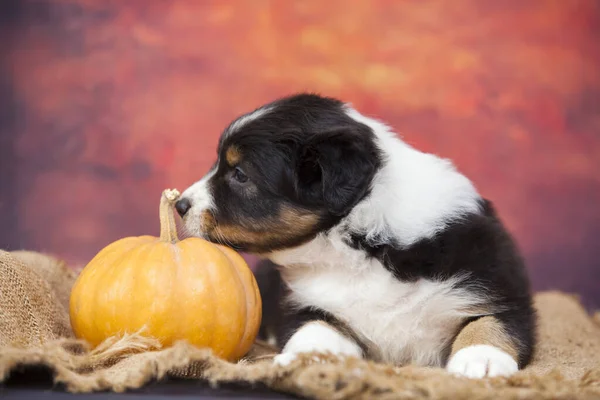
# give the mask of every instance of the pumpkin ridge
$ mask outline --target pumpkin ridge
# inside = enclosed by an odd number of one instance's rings
[[[214,277],[216,271],[217,275],[219,273],[218,268],[222,268],[222,265],[213,264],[210,269],[209,275],[210,275],[211,286],[214,295],[215,281],[214,283],[215,275]],[[215,312],[217,325],[220,331],[224,325],[223,316],[223,312]],[[215,343],[214,342],[216,337],[217,341],[219,338],[215,336],[216,329],[214,329],[212,333],[211,342],[211,347],[215,348],[214,347]],[[229,259],[225,257],[227,263],[229,263]],[[221,349],[221,352],[228,349]]]
[[[213,274],[214,266],[212,265],[208,266],[204,264],[204,276],[207,281],[205,286],[210,293],[207,297],[211,299],[217,299],[217,294],[215,290],[215,280]],[[210,307],[213,318],[209,319],[213,321],[212,325],[212,329],[210,329],[210,335],[206,341],[206,345],[210,348],[214,348],[215,336],[215,326],[220,326],[222,322],[219,316],[221,314],[214,307]],[[187,252],[189,258],[195,258],[195,251]],[[185,242],[190,246],[191,242]]]
[[[245,294],[245,298],[243,302],[244,310],[245,317],[244,330],[242,334],[238,340],[237,344],[233,351],[232,356],[236,358],[239,357],[240,349],[241,346],[244,345],[244,341],[248,332],[249,327],[250,313],[250,309],[248,306],[248,300],[249,294],[247,285],[240,272],[235,262],[225,250],[219,249],[225,256],[229,261],[229,267],[235,271],[234,275],[235,275],[243,288]]]
[[[92,303],[90,307],[91,314],[93,315],[98,313],[98,299],[101,298],[102,292],[107,289],[103,284],[106,278],[113,269],[116,262],[117,267],[120,263],[118,259],[119,255],[118,252],[107,251],[103,257],[96,257],[93,262],[92,266],[98,270],[95,281],[99,283],[94,286],[92,291],[93,295],[84,294],[86,301],[91,301]],[[87,324],[92,326],[89,329],[96,334],[93,335],[93,341],[88,338],[88,341],[92,341],[93,346],[100,344],[101,340],[98,336],[98,332],[105,332],[104,327],[100,326],[102,319],[100,318],[90,318],[88,315],[87,320]],[[138,244],[132,241],[131,246],[126,253],[134,250]],[[111,268],[98,268],[97,265],[101,266],[107,264],[108,259],[110,262]]]
[[[250,311],[255,310],[255,313],[251,313],[251,315],[248,319],[248,324],[253,330],[249,333],[255,337],[258,333],[260,326],[262,318],[262,300],[256,279],[253,272],[249,271],[251,275],[250,283],[252,287],[252,295],[253,305]],[[247,345],[248,347],[246,351],[248,351],[253,342]],[[246,341],[249,339],[245,337]]]
[[[181,252],[182,250],[179,246],[180,242],[176,242],[171,244],[169,242],[173,256],[172,264],[175,268],[175,272],[170,274],[171,278],[169,294],[170,311],[173,315],[177,315],[175,312],[178,306],[176,299],[177,299],[179,295],[178,291],[180,290],[178,283],[182,280],[181,275],[182,270],[181,266],[182,262],[182,256]],[[184,325],[185,323],[185,318],[177,318],[177,332],[184,332],[186,328]]]
[[[238,296],[238,302],[236,306],[236,314],[238,317],[238,326],[235,331],[235,343],[229,347],[228,358],[230,361],[236,358],[240,344],[243,341],[247,331],[248,309],[248,296],[246,292],[246,285],[239,272],[235,260],[228,253],[229,249],[227,247],[221,246],[215,247],[228,263],[229,267],[229,271],[228,271],[231,282],[235,284],[235,289]],[[228,251],[223,251],[224,248],[228,249]]]
[[[182,318],[172,318],[178,321],[174,324],[170,322],[169,335],[174,338],[172,341],[182,340],[187,335],[180,332],[186,332],[185,322],[189,311],[182,306],[181,300],[185,293],[182,293],[180,281],[188,279],[185,275],[186,270],[183,266],[185,263],[185,253],[180,246],[182,242],[162,244],[169,247],[169,253],[173,257],[168,261],[168,265],[170,272],[166,275],[168,278],[168,298],[165,291],[165,298],[169,305],[166,311],[169,315],[174,316],[184,313]],[[179,332],[180,336],[176,336],[174,332]]]
[[[142,250],[150,243],[144,241],[135,245],[123,254],[121,254],[111,268],[106,268],[106,274],[102,276],[99,280],[101,283],[110,282],[118,282],[123,280],[123,274],[127,268],[128,271],[132,266],[132,259],[138,254],[142,254]],[[121,310],[118,312],[127,315],[131,314],[131,309]],[[114,332],[115,335],[122,335],[126,333],[133,333],[121,331],[119,332]],[[135,279],[125,283],[129,285],[136,282]],[[106,327],[101,327],[99,331],[102,331],[106,332]],[[135,286],[130,289],[134,294]],[[113,314],[112,309],[109,314]],[[103,285],[103,289],[107,287]],[[130,303],[128,307],[132,307]]]
[[[176,247],[178,252],[177,254],[178,258],[177,260],[179,264],[178,266],[187,264],[196,265],[196,255],[194,251],[185,250],[190,244],[190,240],[182,240],[184,241],[177,242],[174,247]],[[189,332],[189,330],[187,318],[180,318],[178,324],[179,332]],[[215,295],[211,285],[209,285],[205,282],[203,286],[205,291],[210,291],[210,295]],[[204,275],[206,274],[206,268],[201,264],[199,264],[199,269],[204,270]],[[178,306],[177,302],[172,302],[173,306],[172,305],[174,311]],[[179,282],[180,277],[176,277],[173,281]],[[216,311],[211,308],[211,313],[216,314]],[[200,327],[196,325],[195,329],[200,329]],[[211,288],[207,290],[207,286],[211,286]],[[206,293],[202,296],[208,297]],[[196,346],[196,343],[189,343]],[[174,287],[174,293],[177,288]],[[202,279],[206,279],[205,275]],[[174,296],[178,296],[176,292]]]
[[[139,293],[144,289],[148,290],[148,286],[153,289],[152,297],[157,298],[161,298],[159,290],[164,285],[159,285],[152,283],[147,286],[143,285],[139,279],[136,279],[138,269],[138,265],[130,265],[127,266],[133,270],[132,277],[129,277],[131,290],[132,293]],[[149,248],[143,252],[144,260],[155,260],[158,256],[155,254],[162,252],[163,250],[158,242],[160,240],[157,240],[140,245],[140,248]],[[153,309],[148,310],[150,311],[144,313],[147,315],[146,319],[140,329],[146,329],[148,334],[158,340],[159,340],[157,333],[152,324],[151,316],[156,315],[156,311]],[[134,313],[138,310],[135,305],[135,299],[127,304],[132,308],[126,315]],[[157,263],[153,263],[152,267],[156,268]],[[163,266],[162,257],[161,259],[160,265]],[[123,273],[127,270],[122,270],[121,273]],[[155,307],[153,303],[151,307]],[[131,334],[135,332],[127,332]]]
[[[252,322],[252,325],[254,330],[253,335],[257,335],[261,323],[262,317],[262,296],[261,298],[259,287],[253,272],[251,271],[249,272],[252,274],[250,282],[252,286],[253,306],[251,309],[256,309],[256,314],[253,320],[248,322],[249,326]]]

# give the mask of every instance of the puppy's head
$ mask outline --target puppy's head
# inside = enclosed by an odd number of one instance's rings
[[[227,245],[239,250],[259,254],[297,246],[314,238],[317,234],[330,228],[351,211],[354,206],[369,193],[372,180],[381,162],[373,130],[349,117],[343,102],[314,95],[302,94],[281,99],[266,105],[233,121],[220,138],[216,162],[206,176],[185,190],[176,206],[189,234]]]

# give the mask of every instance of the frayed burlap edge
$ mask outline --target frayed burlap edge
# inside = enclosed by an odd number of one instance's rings
[[[108,390],[118,392],[139,388],[152,381],[171,377],[187,379],[203,379],[214,386],[231,383],[263,384],[274,390],[315,399],[349,398],[364,399],[446,399],[519,399],[600,398],[600,368],[590,369],[577,379],[568,379],[557,370],[539,374],[525,370],[507,378],[500,377],[477,380],[455,377],[438,368],[396,367],[350,358],[344,359],[320,354],[306,354],[285,367],[274,366],[269,348],[260,349],[237,363],[231,363],[213,356],[209,350],[199,349],[182,342],[166,349],[155,349],[156,343],[142,336],[132,335],[126,338],[114,341],[100,350],[89,351],[84,349],[84,344],[75,340],[62,340],[49,343],[38,349],[10,349],[0,354],[0,381],[5,380],[12,371],[27,366],[45,366],[53,370],[54,384],[62,384],[69,392],[84,393]],[[128,352],[120,353],[126,347]]]

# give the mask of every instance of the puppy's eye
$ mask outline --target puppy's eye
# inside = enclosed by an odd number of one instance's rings
[[[238,167],[236,167],[233,172],[233,178],[237,181],[241,183],[244,183],[248,181],[248,178],[246,174]]]

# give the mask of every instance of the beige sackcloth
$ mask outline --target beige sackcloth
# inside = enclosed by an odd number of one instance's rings
[[[0,383],[10,378],[11,372],[28,365],[45,366],[52,370],[54,382],[62,384],[69,392],[88,392],[106,390],[119,392],[140,387],[150,382],[170,377],[204,380],[214,385],[241,382],[262,384],[277,391],[315,399],[578,399],[600,399],[600,315],[589,316],[576,297],[558,292],[536,293],[535,302],[539,315],[539,343],[533,361],[529,367],[508,378],[500,377],[474,380],[452,376],[440,368],[398,367],[354,359],[344,359],[315,355],[300,358],[286,367],[276,367],[270,362],[275,350],[259,341],[246,357],[237,363],[226,362],[211,355],[210,350],[195,348],[183,342],[168,348],[161,348],[154,340],[137,335],[109,340],[92,351],[74,337],[69,324],[68,306],[69,292],[78,273],[63,262],[47,255],[28,251],[12,252],[0,251]]]

